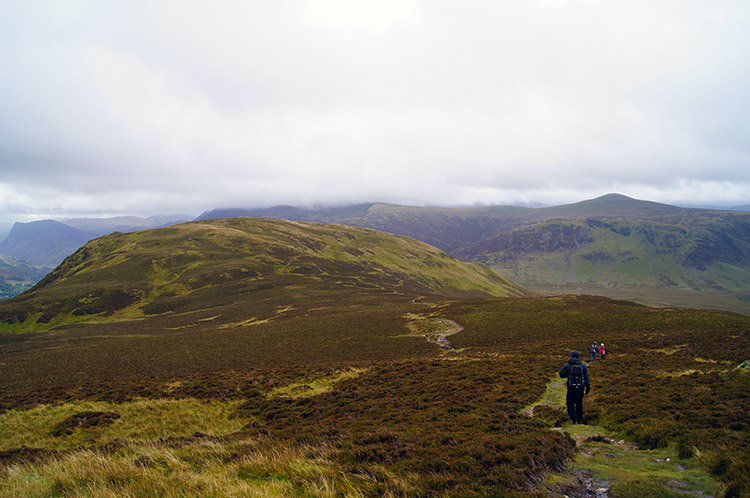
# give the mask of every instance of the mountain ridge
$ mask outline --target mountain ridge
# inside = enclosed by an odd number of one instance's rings
[[[42,220],[28,223],[15,223],[8,235],[0,244],[0,253],[43,269],[52,269],[68,255],[71,247],[79,247],[95,237],[95,233],[81,230],[53,220]]]
[[[507,206],[437,207],[406,206],[384,203],[370,203],[342,206],[306,208],[283,205],[256,209],[225,208],[203,212],[196,221],[250,215],[254,217],[341,224],[356,227],[362,227],[415,238],[465,260],[485,262],[498,271],[528,287],[537,286],[538,292],[586,292],[662,305],[707,306],[749,313],[745,293],[750,293],[750,285],[742,275],[749,269],[747,222],[750,212],[689,208],[631,198],[620,194],[607,194],[596,198],[569,204],[541,207]],[[662,246],[654,255],[659,261],[661,278],[654,280],[655,275],[634,267],[633,259],[624,266],[619,265],[617,254],[607,252],[600,241],[597,254],[556,252],[552,250],[531,252],[521,258],[518,249],[507,245],[492,250],[494,242],[515,232],[530,233],[553,220],[570,227],[588,219],[616,225],[626,222],[652,223],[647,230],[654,237],[677,237],[692,248],[688,258],[684,248]],[[645,268],[649,266],[647,255],[653,250],[652,243],[644,239],[636,252],[640,252],[639,264]],[[504,251],[514,255],[524,270],[507,268],[497,263],[508,256],[498,255]],[[723,264],[716,256],[730,256],[735,255],[727,268],[707,268],[716,262]],[[588,231],[611,239],[608,231],[585,227]],[[555,268],[545,267],[531,260],[543,261],[550,258],[554,261]],[[594,268],[588,272],[576,272],[573,265],[583,265]],[[652,299],[643,293],[659,293],[659,300]],[[643,275],[643,282],[633,281],[633,275]],[[581,277],[572,279],[560,279],[563,274]],[[682,291],[694,293],[687,300]],[[676,253],[667,258],[663,255],[665,251]],[[552,237],[554,233],[547,231],[544,237]],[[562,239],[550,245],[565,244]],[[615,268],[623,269],[619,276]]]

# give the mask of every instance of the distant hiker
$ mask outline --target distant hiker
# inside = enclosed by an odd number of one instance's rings
[[[568,413],[571,420],[574,424],[579,424],[583,423],[583,397],[590,392],[590,379],[587,365],[580,360],[580,355],[578,351],[573,351],[569,360],[562,368],[559,373],[561,378],[567,378],[567,390],[566,401]]]
[[[601,343],[600,350],[600,358],[603,359],[604,359],[607,353],[606,351],[605,344],[603,343]]]
[[[592,345],[590,349],[591,359],[592,361],[595,360],[599,351],[599,347],[597,345],[596,340]]]

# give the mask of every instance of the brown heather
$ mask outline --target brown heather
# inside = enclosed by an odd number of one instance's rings
[[[587,295],[555,298],[475,299],[433,291],[416,281],[404,284],[378,273],[374,282],[358,272],[359,288],[342,267],[304,276],[297,258],[293,271],[268,274],[269,287],[232,273],[187,292],[173,286],[160,297],[152,294],[166,284],[151,281],[141,289],[149,298],[115,313],[89,315],[87,324],[67,323],[30,333],[0,335],[0,435],[0,496],[295,496],[532,497],[555,496],[544,484],[577,460],[575,441],[564,431],[549,430],[561,422],[559,408],[543,408],[530,417],[521,412],[540,397],[574,348],[585,353],[592,340],[607,342],[611,357],[591,364],[593,391],[586,401],[587,422],[604,426],[636,447],[674,450],[685,464],[699,466],[720,480],[724,496],[750,496],[750,405],[750,375],[735,367],[750,357],[750,317],[694,310],[659,310]],[[417,332],[453,321],[464,329],[450,336],[451,350],[428,341]],[[611,496],[636,496],[645,489],[664,489],[657,475],[652,481],[613,487]],[[151,269],[143,274],[176,282],[198,268],[187,265],[178,279]],[[108,269],[131,264],[122,254]],[[28,302],[44,303],[42,289]],[[71,274],[56,281],[82,283]],[[686,496],[677,490],[662,496]],[[3,310],[20,309],[17,302]]]

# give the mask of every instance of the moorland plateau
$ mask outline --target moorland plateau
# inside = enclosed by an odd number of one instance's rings
[[[27,292],[0,305],[0,496],[294,496],[534,497],[593,496],[583,481],[601,483],[609,497],[750,496],[750,373],[750,317],[726,312],[689,309],[658,309],[602,297],[575,295],[540,298],[480,264],[460,262],[441,250],[410,238],[360,228],[265,219],[202,220],[156,230],[111,234],[89,242]],[[592,392],[586,399],[586,426],[567,425],[559,398],[542,403],[572,348],[584,351],[594,339],[608,343],[611,357],[591,362]],[[646,457],[643,466],[627,455],[637,450]],[[581,426],[590,431],[588,440],[581,439]]]

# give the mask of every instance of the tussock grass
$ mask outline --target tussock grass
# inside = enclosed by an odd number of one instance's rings
[[[703,374],[704,372],[700,370],[694,369],[683,369],[685,370],[671,371],[662,371],[658,373],[658,377],[677,377],[699,373],[697,374]]]
[[[723,360],[718,360],[699,357],[695,357],[694,359],[696,362],[705,363],[720,364],[729,365],[733,365],[733,361]]]
[[[222,435],[240,431],[248,422],[233,416],[239,401],[201,401],[194,399],[168,399],[156,400],[140,399],[123,403],[99,402],[81,402],[58,405],[42,405],[27,410],[15,409],[0,415],[0,451],[9,450],[23,446],[59,450],[111,443],[117,439],[126,440],[151,441],[163,438],[191,436],[197,432],[215,435]],[[115,412],[121,417],[106,425],[78,429],[65,436],[53,436],[55,429],[74,414],[88,411],[95,412]]]
[[[370,475],[346,476],[330,458],[333,449],[326,447],[292,447],[276,444],[272,446],[253,440],[242,440],[227,444],[219,444],[212,442],[199,442],[179,447],[145,444],[120,448],[113,452],[81,450],[31,465],[16,465],[0,470],[0,497],[31,497],[54,496],[81,497],[145,497],[185,498],[194,496],[275,498],[280,497],[319,497],[324,498],[373,496],[368,491],[374,483]],[[384,496],[400,495],[411,488],[409,482],[403,479],[394,479],[390,473],[382,472],[377,478],[387,480],[391,491]]]

